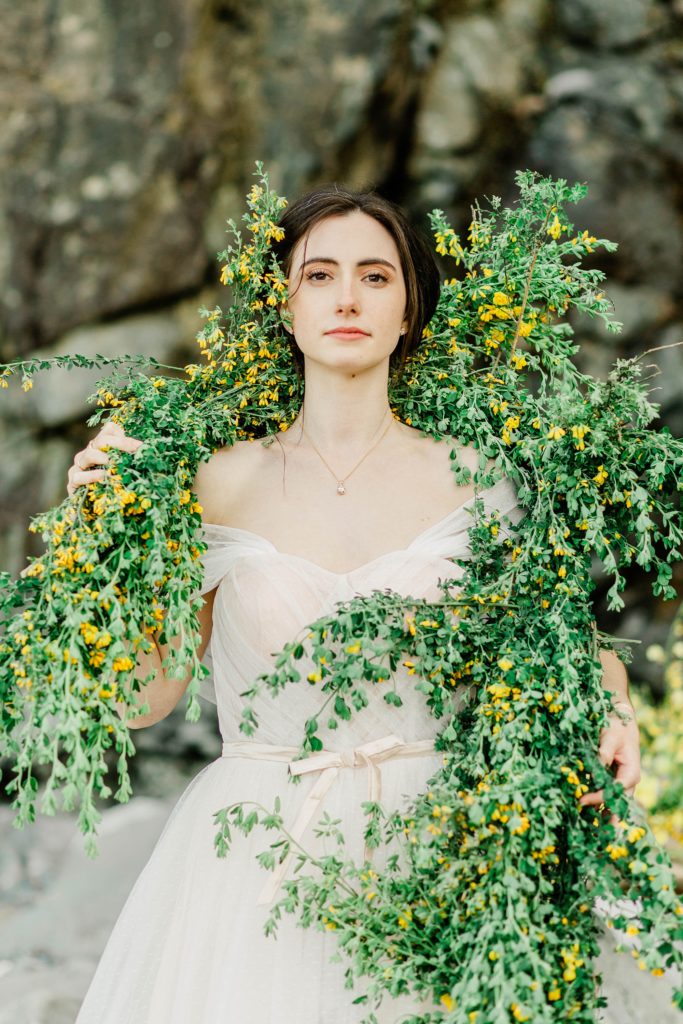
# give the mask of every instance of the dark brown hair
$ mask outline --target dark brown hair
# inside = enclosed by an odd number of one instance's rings
[[[372,190],[352,191],[336,184],[320,186],[304,194],[287,207],[277,224],[286,232],[282,241],[273,243],[273,249],[286,277],[290,275],[292,254],[298,241],[307,234],[314,225],[325,218],[358,210],[372,217],[385,227],[394,239],[398,250],[406,288],[406,316],[408,327],[390,358],[390,365],[397,376],[402,373],[407,357],[417,348],[422,338],[423,330],[435,312],[440,286],[439,271],[429,243],[412,225],[400,207]],[[303,354],[288,334],[298,372],[303,373]]]

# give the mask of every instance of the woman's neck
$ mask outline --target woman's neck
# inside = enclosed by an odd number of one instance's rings
[[[373,440],[379,428],[386,423],[390,414],[386,372],[379,373],[363,372],[352,377],[343,375],[339,371],[325,372],[326,368],[319,368],[324,372],[317,371],[306,373],[304,401],[298,416],[289,428],[295,441],[300,438],[302,427],[315,444],[327,452],[355,453]]]

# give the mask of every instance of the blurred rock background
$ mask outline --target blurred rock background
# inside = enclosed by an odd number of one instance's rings
[[[623,333],[609,334],[591,321],[576,322],[582,369],[602,377],[616,358],[683,341],[682,285],[683,243],[683,0],[373,0],[284,0],[255,4],[240,0],[25,0],[0,2],[0,361],[42,353],[153,353],[160,361],[181,365],[192,359],[200,306],[222,301],[214,253],[223,248],[227,217],[239,219],[257,159],[263,160],[276,190],[291,197],[322,180],[374,186],[409,209],[427,231],[427,210],[445,208],[457,230],[467,227],[472,201],[486,194],[512,199],[514,170],[527,167],[589,185],[589,196],[575,213],[577,226],[619,242],[619,251],[601,262]],[[25,530],[31,515],[64,500],[67,467],[93,431],[84,426],[98,370],[39,375],[28,395],[15,385],[0,395],[0,567],[17,573],[40,542]],[[164,724],[138,733],[137,790],[162,809],[197,768],[220,752],[212,708],[204,704],[203,726],[186,726],[181,709]],[[630,676],[661,692],[661,669],[643,655],[648,645],[664,643],[677,602],[655,601],[640,571],[632,571],[623,613],[612,615],[597,601],[600,627],[637,640]],[[68,825],[44,841],[40,870],[31,870],[25,841],[6,844],[0,868],[0,891],[42,892],[64,863]],[[655,352],[652,400],[661,403],[661,419],[677,437],[683,435],[683,345]],[[72,1021],[75,995],[60,1004],[12,1010],[11,1024]],[[0,913],[16,924],[11,900]],[[680,566],[673,582],[681,590]]]

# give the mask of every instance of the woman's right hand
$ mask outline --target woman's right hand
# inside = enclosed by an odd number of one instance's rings
[[[67,475],[67,490],[69,497],[73,495],[77,487],[89,484],[96,481],[103,481],[106,477],[106,469],[92,469],[92,467],[106,465],[109,461],[109,456],[103,447],[116,448],[124,451],[135,452],[144,442],[126,435],[122,427],[113,421],[105,424],[95,437],[89,442],[85,449],[77,452]]]

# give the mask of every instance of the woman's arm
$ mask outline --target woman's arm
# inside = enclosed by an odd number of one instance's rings
[[[614,695],[613,703],[619,712],[625,712],[628,716],[628,721],[622,720],[615,712],[610,715],[609,723],[601,732],[598,754],[601,761],[608,768],[616,768],[615,778],[622,783],[627,793],[632,794],[640,779],[640,737],[633,707],[630,700],[628,689],[628,677],[625,666],[613,651],[600,650],[599,655],[603,668],[603,687]],[[585,794],[579,799],[582,805],[601,805],[604,801],[603,789]]]
[[[159,639],[164,623],[152,634],[153,648],[147,652],[137,651],[135,659],[134,679],[141,681],[154,672],[149,682],[134,694],[135,707],[139,707],[147,703],[150,709],[146,715],[132,719],[128,722],[129,728],[136,729],[152,725],[164,718],[173,710],[189,685],[191,673],[179,679],[170,679],[165,676],[163,665],[171,647],[179,649],[181,641],[179,636],[171,638],[168,644],[162,644]],[[106,465],[110,459],[105,449],[116,448],[131,452],[135,451],[142,445],[143,441],[127,436],[121,426],[115,423],[107,423],[89,443],[85,449],[77,453],[68,472],[67,492],[72,495],[77,487],[106,479],[106,469],[98,468]],[[213,605],[216,589],[204,595],[204,602],[198,614],[200,637],[197,652],[200,659],[207,648],[211,634]],[[123,702],[118,701],[114,703],[120,718],[125,718],[129,707]],[[195,485],[200,503],[202,503],[201,484],[198,476]]]
[[[138,708],[146,702],[150,709],[148,713],[130,720],[128,724],[129,728],[136,729],[151,726],[169,715],[176,706],[189,685],[191,674],[187,674],[181,678],[166,678],[161,664],[167,656],[171,646],[177,650],[180,646],[180,636],[171,638],[168,644],[159,643],[159,635],[163,626],[153,634],[154,646],[153,650],[147,653],[137,652],[135,678],[142,680],[154,670],[155,675],[147,685],[141,687],[135,695],[135,704]],[[211,633],[213,605],[216,589],[204,595],[204,603],[198,613],[201,638],[196,654],[201,658],[207,648]],[[126,716],[127,705],[122,702],[116,702],[116,709],[122,719]]]
[[[614,651],[600,650],[599,655],[603,668],[603,688],[614,694],[614,699],[613,703],[626,705],[625,710],[633,710],[629,694],[627,671],[624,664]]]

